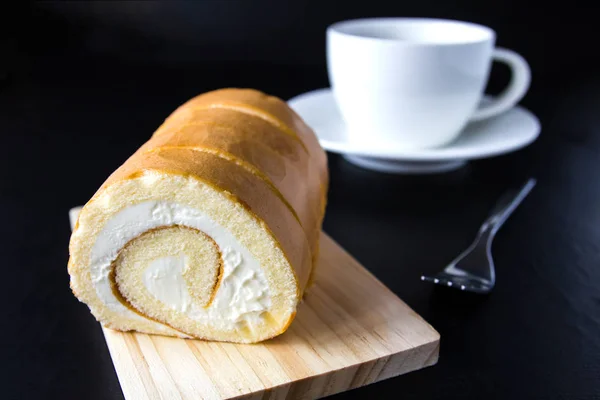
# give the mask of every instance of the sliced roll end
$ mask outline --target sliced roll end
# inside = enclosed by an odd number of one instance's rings
[[[293,318],[299,297],[297,279],[290,264],[273,235],[248,209],[210,185],[191,177],[149,171],[139,177],[112,185],[84,207],[79,217],[79,223],[72,236],[70,265],[71,285],[76,296],[89,305],[94,315],[107,326],[116,329],[235,342],[257,342],[277,335],[285,330]],[[90,268],[81,268],[87,258],[91,261]]]

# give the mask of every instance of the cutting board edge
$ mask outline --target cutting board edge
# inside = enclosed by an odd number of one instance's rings
[[[263,399],[316,399],[341,393],[366,386],[433,366],[438,362],[439,358],[440,338],[429,342],[402,353],[392,353],[386,356],[377,357],[367,361],[358,362],[340,369],[336,369],[331,371],[275,386],[262,391],[249,393],[234,397],[229,398],[226,400],[242,400],[258,398]],[[429,347],[433,347],[431,353],[426,357],[422,366],[415,368],[410,368],[403,371],[401,370],[387,369],[393,373],[387,374],[383,373],[386,371],[385,365],[391,365],[388,360],[400,355],[404,356],[413,352],[417,352]],[[357,369],[353,372],[349,387],[337,387],[335,385],[327,385],[327,382],[331,382],[333,377],[337,375],[342,375],[352,369]],[[306,394],[311,392],[303,389],[303,386],[310,385],[315,381],[323,378],[325,381],[323,392],[313,397],[306,397]],[[374,364],[373,370],[379,369],[380,373],[372,380],[353,380],[359,375],[358,370],[367,368],[371,363]],[[294,397],[294,392],[304,393],[304,395],[299,397]],[[377,364],[383,361],[386,363],[382,366]],[[369,379],[369,373],[365,378]],[[406,358],[403,356],[401,362]],[[284,393],[283,397],[279,396]],[[268,393],[269,397],[265,397]]]

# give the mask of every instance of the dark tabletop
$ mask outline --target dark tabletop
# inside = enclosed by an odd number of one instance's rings
[[[589,74],[574,74],[570,79],[535,85],[522,103],[538,115],[544,128],[538,142],[513,154],[472,162],[456,172],[429,176],[395,176],[361,170],[330,153],[331,180],[328,209],[323,228],[327,232],[442,334],[440,360],[436,366],[339,395],[333,398],[535,398],[600,399],[600,112],[600,80]],[[1,296],[6,309],[1,332],[0,398],[119,399],[123,397],[99,324],[69,290],[67,270],[69,227],[67,213],[70,207],[85,203],[106,177],[136,149],[177,105],[200,92],[225,86],[254,87],[285,98],[328,84],[323,66],[289,66],[255,63],[242,66],[229,63],[183,69],[94,59],[45,56],[27,59],[23,71],[2,77],[0,91],[0,206],[3,213],[0,234],[3,267]],[[530,177],[538,178],[538,185],[497,235],[493,248],[498,277],[496,289],[488,296],[472,295],[419,282],[420,274],[437,272],[469,244],[500,193]]]

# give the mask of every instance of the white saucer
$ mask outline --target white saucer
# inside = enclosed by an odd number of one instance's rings
[[[501,115],[482,121],[470,123],[455,141],[443,147],[427,149],[404,149],[391,144],[381,145],[375,144],[358,146],[347,140],[345,126],[331,90],[327,88],[309,92],[290,99],[288,103],[315,131],[322,146],[328,151],[343,154],[348,161],[364,168],[385,172],[400,173],[432,173],[445,172],[465,166],[467,160],[485,158],[507,153],[523,148],[534,141],[539,135],[541,128],[539,121],[530,111],[518,106]],[[489,96],[482,101],[489,101]]]

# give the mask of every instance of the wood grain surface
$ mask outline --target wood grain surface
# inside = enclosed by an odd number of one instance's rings
[[[307,294],[292,325],[283,335],[259,344],[247,345],[180,339],[136,333],[126,333],[104,329],[105,338],[126,400],[168,399],[315,399],[379,381],[435,364],[438,358],[440,336],[436,331],[328,236],[323,234],[315,284]],[[79,211],[75,208],[70,214],[72,221]]]

